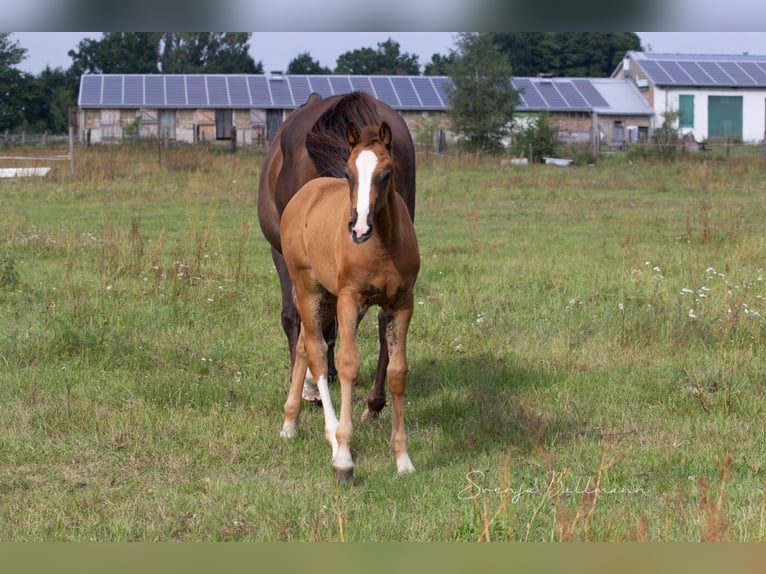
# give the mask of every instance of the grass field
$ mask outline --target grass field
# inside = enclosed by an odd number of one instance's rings
[[[389,445],[390,409],[373,422],[355,425],[355,485],[341,488],[334,483],[320,409],[304,408],[296,440],[279,439],[288,374],[288,354],[280,326],[278,281],[256,219],[255,192],[262,157],[255,152],[145,146],[78,149],[77,177],[58,165],[49,176],[0,182],[0,541],[84,541],[251,540],[361,541],[766,540],[765,322],[766,310],[766,181],[761,158],[725,160],[699,157],[668,163],[613,156],[593,167],[501,167],[497,159],[420,157],[416,225],[423,259],[409,341],[410,375],[405,413],[416,474],[398,478]],[[361,325],[362,379],[354,407],[358,419],[373,370],[377,344],[372,314]]]

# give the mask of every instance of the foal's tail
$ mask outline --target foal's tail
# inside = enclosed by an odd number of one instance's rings
[[[377,101],[371,96],[363,92],[356,91],[341,97],[338,101],[322,114],[306,137],[305,146],[320,176],[339,177],[344,177],[346,163],[348,159],[350,150],[346,141],[346,128],[349,123],[353,123],[358,127],[377,124],[381,122],[377,109]]]

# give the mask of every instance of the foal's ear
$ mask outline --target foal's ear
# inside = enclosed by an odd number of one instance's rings
[[[392,134],[391,130],[389,126],[386,122],[382,122],[379,129],[379,136],[383,144],[387,147],[391,145],[392,138]]]
[[[353,148],[357,143],[359,139],[359,134],[357,129],[354,123],[348,123],[346,130],[346,139],[348,144]]]

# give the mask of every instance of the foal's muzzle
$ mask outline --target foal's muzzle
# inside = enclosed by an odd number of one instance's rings
[[[353,242],[359,244],[363,243],[369,239],[372,235],[373,229],[371,225],[368,225],[367,231],[361,235],[358,235],[354,228],[356,221],[350,221],[348,225],[349,231],[350,236]]]
[[[357,210],[353,207],[351,214],[351,218],[348,224],[349,233],[353,242],[359,244],[363,243],[369,239],[373,233],[372,218],[371,213],[367,219],[367,227],[363,234],[359,234],[355,228],[356,228],[358,220],[358,215]]]

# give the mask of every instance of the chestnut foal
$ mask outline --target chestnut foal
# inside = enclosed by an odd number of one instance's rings
[[[289,202],[283,213],[280,228],[282,250],[293,285],[293,292],[301,319],[301,328],[288,396],[284,409],[285,417],[281,437],[295,437],[305,373],[308,367],[318,384],[325,420],[325,436],[331,445],[335,475],[340,481],[349,482],[353,479],[352,440],[352,394],[360,371],[360,356],[356,341],[358,324],[370,306],[378,305],[387,317],[386,342],[390,358],[386,374],[392,401],[392,443],[399,475],[415,471],[408,454],[403,412],[407,376],[406,337],[413,310],[413,288],[421,264],[416,235],[406,204],[393,188],[392,134],[388,123],[363,127],[360,133],[353,123],[347,126],[346,138],[351,150],[344,179],[323,177],[308,181]],[[337,363],[341,389],[340,418],[336,418],[328,388],[328,359],[323,330],[337,315],[340,341]]]

